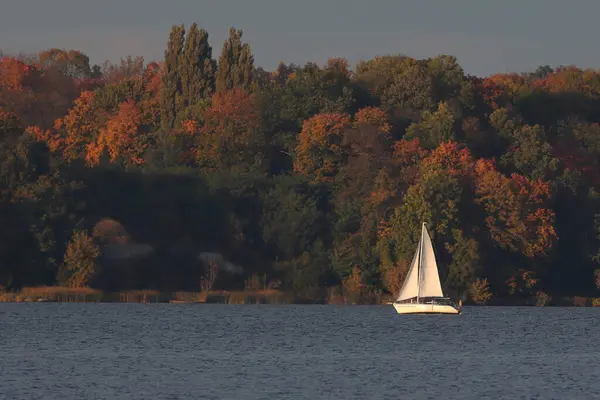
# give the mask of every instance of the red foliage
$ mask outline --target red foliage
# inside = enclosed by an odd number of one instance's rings
[[[525,85],[525,79],[521,76],[517,74],[495,74],[484,79],[478,86],[485,102],[493,108],[507,107],[511,105],[519,94],[519,93]]]
[[[513,174],[511,178],[507,178],[495,169],[494,163],[490,160],[478,160],[475,165],[477,203],[483,206],[487,215],[485,221],[492,238],[502,247],[514,251],[520,251],[528,257],[544,254],[553,244],[557,237],[554,225],[555,213],[544,205],[550,199],[550,187],[548,183],[540,180],[530,180],[518,174]]]
[[[146,81],[146,87],[149,94],[158,98],[160,91],[162,87],[162,78],[164,71],[164,62],[152,62],[147,65],[142,78]]]
[[[240,88],[236,88],[218,93],[213,96],[211,106],[206,109],[203,114],[204,125],[198,131],[196,154],[197,161],[208,168],[220,168],[233,161],[224,161],[228,157],[236,156],[244,157],[244,153],[248,153],[248,147],[255,138],[256,132],[259,126],[259,117],[253,95]],[[192,123],[186,122],[186,128],[193,129]]]
[[[552,147],[552,154],[560,160],[564,165],[566,169],[579,172],[589,180],[593,186],[600,186],[600,171],[598,167],[598,161],[595,156],[588,151],[585,147],[569,141],[563,140]],[[600,128],[597,124],[593,124],[598,128]]]
[[[245,132],[258,128],[259,119],[254,100],[251,94],[239,88],[234,89],[218,93],[213,96],[211,107],[207,108],[204,113],[204,125],[201,131],[206,134],[225,134],[229,131],[241,131]],[[234,137],[233,140],[240,140],[240,137]]]
[[[72,78],[60,75],[56,70],[49,70],[41,69],[34,65],[30,65],[14,58],[2,58],[0,62],[0,103],[8,110],[12,112],[26,125],[39,125],[45,127],[50,127],[56,118],[65,114],[71,103],[78,95],[78,91]]]
[[[428,154],[427,150],[420,146],[420,139],[404,140],[404,139],[396,142],[393,147],[393,159],[396,164],[402,167],[404,167],[418,164]]]

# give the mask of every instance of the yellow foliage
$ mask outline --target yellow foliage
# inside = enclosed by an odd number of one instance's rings
[[[100,254],[98,246],[94,243],[92,238],[84,231],[75,231],[66,249],[63,263],[61,267],[60,278],[68,287],[75,288],[79,288],[88,286],[96,272],[96,261]]]
[[[471,298],[475,304],[485,304],[491,299],[492,295],[491,291],[490,291],[488,282],[487,278],[485,279],[477,279],[471,284],[470,291]]]

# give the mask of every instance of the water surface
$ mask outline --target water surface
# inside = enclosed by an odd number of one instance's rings
[[[600,309],[583,308],[465,307],[465,314],[458,316],[429,315],[423,316],[398,315],[391,306],[246,305],[98,304],[21,303],[0,305],[0,399],[325,399],[500,399],[600,399],[600,321]]]

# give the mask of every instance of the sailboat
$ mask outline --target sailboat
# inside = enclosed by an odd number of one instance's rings
[[[405,280],[396,300],[392,303],[398,314],[460,314],[460,306],[456,306],[450,299],[444,296],[441,285],[435,256],[431,239],[426,228],[423,222],[420,240]]]

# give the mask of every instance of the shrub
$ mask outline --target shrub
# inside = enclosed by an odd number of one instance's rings
[[[490,291],[488,282],[487,278],[483,279],[476,279],[471,285],[469,290],[472,301],[476,304],[482,305],[487,303],[491,299],[492,295],[491,291]]]
[[[538,291],[536,295],[536,306],[545,306],[551,301],[552,297],[542,291]]]

